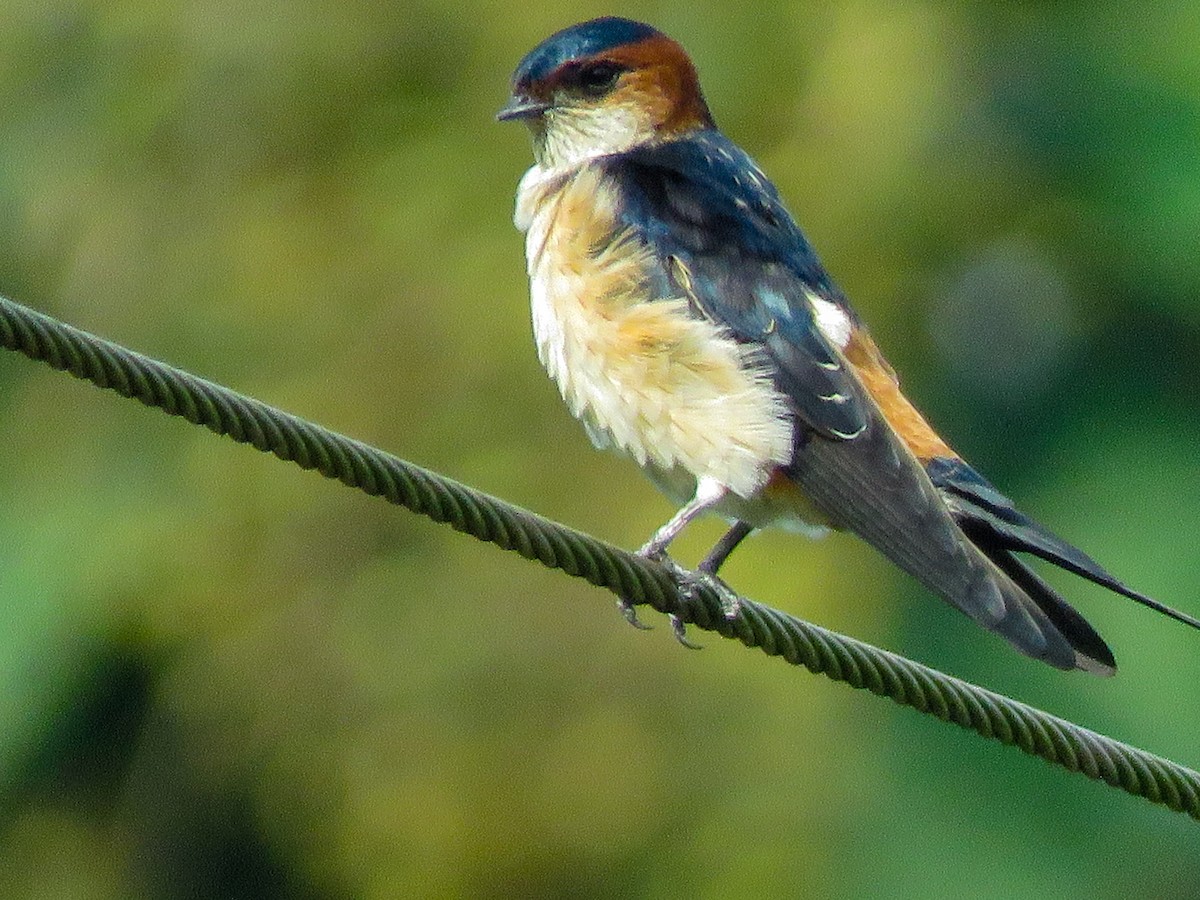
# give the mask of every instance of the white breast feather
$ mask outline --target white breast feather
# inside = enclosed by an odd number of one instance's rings
[[[527,234],[526,249],[531,284],[533,329],[539,357],[573,413],[583,420],[597,445],[615,447],[641,463],[668,472],[679,467],[697,478],[712,478],[742,497],[749,497],[763,486],[772,471],[792,459],[793,433],[788,404],[759,365],[720,326],[690,314],[686,298],[652,299],[646,273],[657,263],[646,248],[630,236],[612,238],[616,216],[614,196],[597,167],[588,165],[566,172],[533,167],[521,181],[515,221]]]

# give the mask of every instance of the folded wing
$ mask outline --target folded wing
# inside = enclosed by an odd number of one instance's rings
[[[779,388],[792,403],[797,421],[794,458],[784,471],[835,524],[855,532],[944,599],[1027,654],[1060,668],[1112,674],[1113,654],[1085,621],[1009,551],[993,552],[1003,527],[964,512],[972,501],[943,480],[938,486],[894,429],[843,353],[830,341],[817,322],[814,300],[835,305],[853,330],[861,324],[780,202],[777,192],[743,152],[715,131],[622,154],[605,164],[622,197],[621,225],[652,249],[661,265],[661,296],[688,296],[694,313],[719,323],[738,339],[761,353]]]

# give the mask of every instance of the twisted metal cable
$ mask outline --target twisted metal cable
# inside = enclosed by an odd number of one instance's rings
[[[53,367],[292,462],[504,548],[607,589],[628,603],[643,604],[825,676],[872,692],[1164,806],[1200,820],[1200,773],[887,651],[812,624],[744,598],[738,618],[724,617],[720,598],[707,587],[683,593],[667,568],[366,445],[70,326],[0,296],[0,345]]]

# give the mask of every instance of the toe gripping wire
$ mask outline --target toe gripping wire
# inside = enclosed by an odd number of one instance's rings
[[[609,590],[627,605],[647,604],[656,610],[830,678],[897,702],[1200,820],[1200,773],[887,651],[825,629],[747,599],[739,599],[737,616],[727,619],[718,593],[707,586],[682,588],[668,568],[344,436],[70,326],[0,297],[0,345],[70,374],[279,457],[521,555]]]

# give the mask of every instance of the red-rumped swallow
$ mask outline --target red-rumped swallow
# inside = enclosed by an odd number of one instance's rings
[[[520,182],[514,222],[525,233],[534,332],[539,358],[595,444],[631,456],[681,508],[639,552],[661,560],[678,533],[701,513],[716,512],[733,525],[699,566],[699,578],[722,587],[715,574],[730,552],[753,530],[775,525],[816,535],[837,528],[855,532],[933,592],[1028,655],[1056,667],[1112,675],[1116,666],[1110,649],[1086,620],[1016,554],[1036,556],[1197,628],[1200,622],[1123,585],[1091,558],[1025,515],[950,448],[901,392],[896,375],[784,206],[775,187],[744,151],[717,130],[690,59],[680,45],[650,26],[611,16],[579,24],[550,36],[522,59],[513,76],[511,98],[497,118],[523,120],[532,131],[535,163]]]

